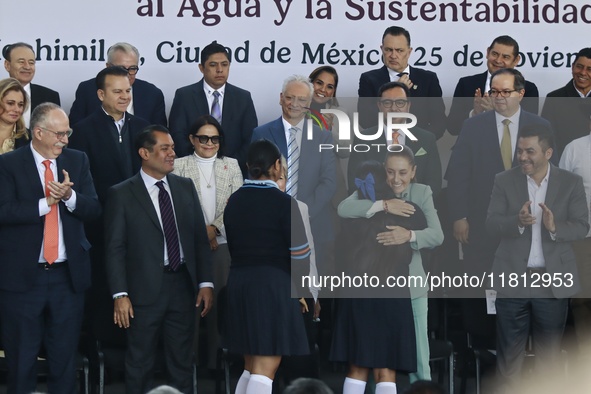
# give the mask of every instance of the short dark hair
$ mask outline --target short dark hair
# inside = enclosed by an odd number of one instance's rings
[[[501,68],[493,73],[491,76],[491,85],[494,78],[499,75],[514,75],[514,80],[513,89],[518,90],[525,89],[525,80],[521,72],[516,69],[508,68]]]
[[[280,160],[281,156],[279,148],[271,141],[265,139],[261,139],[251,143],[248,149],[247,156],[247,163],[249,178],[255,180],[263,176],[269,177],[270,175],[269,169],[274,165],[277,160]]]
[[[583,57],[591,59],[591,48],[589,47],[581,49],[579,52],[578,52],[574,61],[573,64],[577,62],[577,60],[581,57]]]
[[[394,157],[402,157],[406,159],[413,168],[416,164],[415,163],[415,158],[414,154],[411,149],[407,146],[405,145],[401,145],[402,149],[399,151],[392,150],[387,152],[384,163],[385,164],[389,158]]]
[[[355,172],[355,179],[357,185],[357,179],[365,180],[369,174],[372,174],[374,181],[374,196],[368,195],[363,188],[357,188],[357,194],[360,199],[372,200],[374,202],[377,200],[386,200],[394,198],[393,191],[387,183],[387,179],[383,164],[375,160],[368,160],[370,161],[365,161],[359,165]]]
[[[335,68],[331,66],[325,65],[326,66],[321,66],[312,71],[308,78],[313,85],[315,79],[317,79],[320,74],[324,72],[331,74],[333,77],[335,82],[334,87],[334,93],[331,101],[333,106],[339,106],[337,98],[338,76],[338,74]]]
[[[333,394],[333,391],[329,388],[327,384],[322,381],[318,379],[308,378],[299,378],[292,381],[286,388],[283,392],[283,394]]]
[[[488,49],[490,50],[496,44],[504,45],[513,47],[513,56],[516,57],[519,55],[519,45],[516,40],[511,37],[507,35],[501,35],[503,36],[496,37],[492,42]]]
[[[379,87],[378,93],[378,97],[382,97],[382,94],[387,91],[395,88],[399,88],[403,89],[407,98],[411,97],[410,96],[410,90],[407,85],[401,82],[397,81],[393,82],[388,82]]]
[[[519,129],[518,138],[538,137],[538,141],[543,150],[545,151],[549,148],[554,149],[555,143],[555,139],[553,131],[550,126],[541,123],[539,124],[531,124],[525,125]]]
[[[203,67],[211,55],[218,53],[223,53],[226,57],[229,62],[231,62],[230,56],[226,48],[222,45],[217,43],[217,41],[213,41],[213,42],[203,48],[201,52],[200,59],[200,63]]]
[[[397,26],[391,26],[386,29],[383,34],[382,39],[382,43],[387,34],[388,35],[397,36],[402,35],[406,38],[409,48],[411,44],[411,42],[410,33],[404,28]]]
[[[2,54],[5,59],[9,61],[11,61],[10,57],[11,55],[12,50],[13,50],[20,47],[25,47],[30,49],[33,53],[35,55],[34,49],[33,48],[30,44],[22,42],[18,42],[6,46],[3,50]]]
[[[136,136],[134,143],[135,150],[138,151],[142,148],[146,148],[148,151],[152,152],[153,148],[156,144],[156,139],[154,135],[157,132],[165,133],[166,134],[170,134],[170,132],[165,126],[156,124],[152,124],[144,128],[141,133]]]
[[[105,83],[107,75],[128,77],[128,71],[124,68],[120,66],[110,66],[101,70],[96,76],[95,81],[97,89],[104,90],[105,88]]]
[[[221,126],[217,120],[213,116],[209,115],[202,115],[193,123],[189,129],[188,135],[196,135],[200,128],[206,125],[210,125],[214,126],[217,130],[220,138],[219,147],[217,154],[218,159],[224,157],[224,150],[225,144],[224,142],[225,138],[223,130]]]

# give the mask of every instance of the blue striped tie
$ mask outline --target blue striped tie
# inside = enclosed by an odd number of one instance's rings
[[[213,117],[221,124],[222,119],[222,115],[220,106],[219,101],[220,94],[217,90],[213,92],[214,100],[212,104],[211,111],[211,116]]]
[[[288,167],[288,175],[286,187],[286,190],[288,194],[297,199],[297,187],[299,164],[299,160],[300,154],[296,139],[296,134],[299,128],[293,127],[289,128],[288,155],[287,161]]]
[[[180,254],[180,249],[176,223],[170,196],[164,187],[164,181],[160,181],[155,184],[159,189],[159,193],[158,198],[161,217],[166,243],[169,264],[168,266],[170,270],[175,271],[179,269],[181,263]]]

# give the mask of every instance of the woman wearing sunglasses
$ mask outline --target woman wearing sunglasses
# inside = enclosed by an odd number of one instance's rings
[[[230,260],[223,221],[223,216],[227,201],[231,194],[242,186],[243,182],[242,174],[237,161],[224,155],[224,134],[220,125],[211,115],[205,115],[198,118],[189,130],[189,139],[194,148],[194,154],[176,159],[173,173],[192,179],[198,194],[207,227],[207,231],[213,258],[214,289],[216,293],[225,286],[229,272]],[[216,351],[219,341],[217,337],[210,337],[208,341],[208,368],[215,368]],[[207,320],[207,331],[209,335],[218,335],[217,320],[217,309],[215,303]]]

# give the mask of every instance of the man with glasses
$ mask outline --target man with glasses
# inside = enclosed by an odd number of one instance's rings
[[[515,68],[520,61],[519,46],[516,40],[509,36],[503,35],[494,39],[492,43],[487,49],[486,56],[487,68],[485,72],[461,78],[457,84],[454,92],[452,105],[448,117],[447,131],[453,135],[458,135],[465,119],[492,109],[492,101],[489,96],[491,76],[494,72],[502,68]],[[525,93],[521,105],[527,112],[538,113],[538,100],[539,94],[536,85],[525,80]]]
[[[35,75],[36,65],[36,58],[32,46],[26,43],[18,42],[4,47],[3,57],[5,57],[4,66],[10,77],[17,79],[28,94],[30,98],[30,104],[23,114],[25,125],[29,129],[31,115],[32,111],[40,104],[46,102],[51,102],[60,105],[60,97],[58,92],[43,86],[31,83]]]
[[[528,124],[542,124],[549,127],[549,122],[536,115],[522,110],[520,104],[525,93],[525,80],[518,70],[511,68],[504,68],[492,73],[489,94],[494,109],[467,119],[464,123],[451,155],[445,178],[448,182],[448,196],[449,218],[453,223],[453,234],[456,240],[462,244],[463,256],[465,268],[469,274],[479,274],[490,271],[494,253],[500,240],[489,235],[484,227],[495,175],[511,168],[518,164],[515,154],[518,130]]]
[[[386,125],[388,113],[411,113],[411,104],[409,88],[403,82],[388,82],[380,87],[378,94],[377,107],[379,112],[383,114],[383,128],[384,132],[378,139],[371,141],[364,141],[355,136],[353,143],[353,147],[363,144],[369,145],[369,150],[365,151],[352,149],[348,166],[348,184],[350,193],[357,189],[354,183],[355,174],[359,165],[365,161],[372,160],[383,162],[387,152],[387,147],[393,144],[407,145],[413,151],[417,167],[416,174],[416,182],[431,186],[434,197],[438,195],[442,185],[442,175],[441,164],[434,134],[417,126],[408,129],[418,140],[413,142],[400,129],[386,132]],[[361,131],[365,135],[372,135],[377,132],[378,126]],[[393,123],[405,124],[408,118],[393,118]]]
[[[129,81],[132,87],[131,94],[131,99],[127,108],[127,112],[138,117],[145,119],[148,123],[166,125],[167,121],[165,111],[165,107],[164,96],[161,90],[151,83],[136,78],[139,68],[140,55],[136,47],[128,43],[120,42],[115,44],[108,49],[106,67],[113,66],[120,66],[126,69],[129,74]],[[102,105],[97,96],[97,88],[95,78],[79,83],[75,96],[75,100],[70,111],[70,123],[73,125],[90,115]]]
[[[42,103],[34,110],[31,117],[31,145],[0,156],[0,260],[0,313],[3,347],[8,365],[8,393],[29,393],[35,391],[37,378],[36,363],[43,342],[48,364],[47,391],[54,393],[73,393],[77,391],[75,362],[84,309],[84,295],[91,283],[90,244],[85,235],[83,223],[96,219],[101,209],[93,184],[87,154],[71,149],[64,149],[72,133],[66,113],[54,103]]]

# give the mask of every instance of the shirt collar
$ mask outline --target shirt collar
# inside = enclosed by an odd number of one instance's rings
[[[305,117],[299,122],[295,125],[293,125],[290,123],[282,116],[282,122],[286,133],[288,132],[290,128],[295,127],[299,129],[301,131],[303,130],[304,122],[306,118]]]
[[[498,124],[496,125],[501,124],[504,119],[509,119],[511,122],[511,124],[518,125],[519,123],[519,119],[521,111],[521,107],[519,106],[517,111],[511,116],[510,117],[506,117],[499,113],[495,111],[496,123]]]
[[[274,181],[270,180],[255,180],[245,179],[244,182],[245,184],[262,185],[272,186],[278,189],[279,189],[278,185]]]
[[[158,182],[162,180],[166,184],[168,185],[168,181],[166,175],[163,179],[158,179],[154,178],[146,173],[143,169],[140,169],[140,175],[147,189],[153,186]]]
[[[547,183],[549,181],[549,177],[550,173],[551,164],[552,163],[548,162],[547,172],[545,176],[540,184],[541,186],[543,183]],[[537,184],[535,180],[529,175],[526,175],[528,180],[529,181],[533,183],[537,186]]]
[[[224,97],[225,89],[226,84],[225,84],[221,87],[219,89],[215,89],[206,83],[205,79],[203,80],[204,92],[207,94],[205,95],[212,96],[213,94],[213,92],[217,90],[222,98]]]
[[[36,166],[39,167],[44,165],[42,163],[46,160],[50,160],[53,165],[56,165],[56,159],[47,159],[43,157],[40,153],[35,150],[32,143],[28,145],[30,145],[31,152],[32,151]]]

